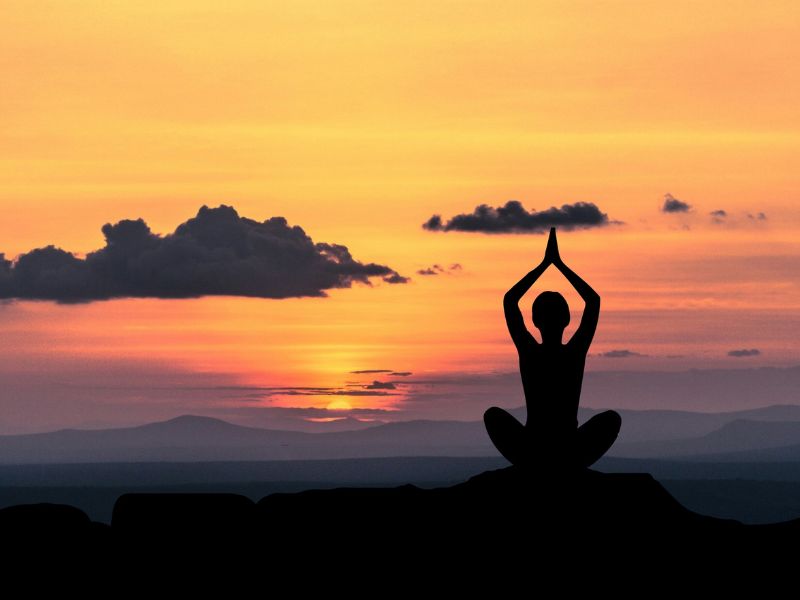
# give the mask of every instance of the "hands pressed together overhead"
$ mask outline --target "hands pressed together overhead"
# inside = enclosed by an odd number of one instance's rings
[[[556,266],[563,264],[559,253],[555,227],[551,227],[543,261],[544,264],[552,264]]]

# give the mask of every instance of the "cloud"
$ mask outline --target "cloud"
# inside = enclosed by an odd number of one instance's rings
[[[712,222],[719,224],[724,223],[729,214],[725,210],[719,209],[710,212],[709,214],[712,218]]]
[[[383,278],[384,281],[391,284],[399,284],[406,283],[411,280],[409,278],[398,274],[398,273],[394,273]]]
[[[51,245],[22,254],[12,263],[0,254],[0,298],[41,299],[67,303],[126,297],[186,298],[210,295],[224,295],[269,298],[324,297],[329,289],[350,287],[355,282],[371,285],[371,278],[378,277],[388,283],[404,283],[409,280],[386,265],[359,262],[353,258],[346,246],[313,241],[299,226],[289,226],[284,217],[272,217],[262,222],[239,216],[233,207],[222,205],[216,208],[202,207],[194,217],[178,226],[173,233],[162,236],[153,233],[142,219],[122,221],[102,226],[107,245],[82,259]]]
[[[661,210],[666,213],[683,213],[691,211],[691,205],[674,197],[668,192],[664,197],[664,201]]]
[[[332,409],[313,407],[258,407],[260,411],[281,413],[306,417],[329,417],[333,415],[339,415],[344,412],[353,415],[364,415],[368,416],[392,414],[395,410],[390,410],[378,408],[361,408],[339,409]]]
[[[292,386],[288,387],[260,388],[260,390],[251,394],[251,399],[256,400],[264,397],[277,396],[383,396],[396,395],[389,392],[381,391],[385,388],[373,388],[370,386],[363,386],[364,389],[332,388],[316,388],[297,386]]]
[[[408,376],[413,373],[409,371],[394,371],[390,369],[363,369],[359,370],[350,371],[351,374],[370,374],[385,373],[391,376],[400,376],[404,377]],[[372,382],[375,383],[380,383],[378,382]],[[378,389],[376,388],[370,388],[373,389]],[[394,389],[392,388],[386,388],[389,389]]]
[[[648,355],[625,349],[620,350],[613,350],[596,354],[595,356],[606,358],[619,358],[640,357],[644,357]]]
[[[433,276],[441,274],[452,274],[452,272],[462,270],[462,266],[458,263],[452,263],[449,267],[445,268],[438,264],[435,264],[430,267],[418,270],[417,274],[425,276]]]
[[[542,211],[526,210],[519,201],[513,200],[500,207],[495,208],[484,204],[477,206],[471,214],[457,214],[444,224],[440,215],[434,215],[423,224],[423,228],[432,231],[456,231],[490,233],[540,233],[548,231],[553,226],[566,230],[600,227],[619,222],[611,220],[593,203],[579,202],[572,204],[565,204],[558,208],[554,206]]]
[[[736,349],[728,352],[727,355],[731,357],[744,357],[757,356],[761,354],[760,350],[756,349]]]
[[[709,212],[712,223],[719,225],[729,225],[735,227],[740,225],[744,222],[750,225],[758,226],[768,219],[764,212],[750,213],[751,212],[739,213],[732,213],[722,209],[718,209]]]
[[[396,385],[391,382],[382,382],[375,379],[371,384],[364,386],[364,389],[371,390],[383,389],[387,389],[391,390],[396,389]]]

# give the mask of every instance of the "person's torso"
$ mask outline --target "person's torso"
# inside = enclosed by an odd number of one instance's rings
[[[541,344],[532,343],[519,352],[519,364],[528,413],[528,421],[526,426],[538,429],[541,427],[548,431],[573,430],[577,427],[577,414],[586,357],[584,353],[569,345],[545,346]]]

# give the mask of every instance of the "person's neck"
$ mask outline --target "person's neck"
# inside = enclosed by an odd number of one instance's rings
[[[546,346],[558,346],[562,345],[563,331],[541,331],[542,340],[542,344]]]

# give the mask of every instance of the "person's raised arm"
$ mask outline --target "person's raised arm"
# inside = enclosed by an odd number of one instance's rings
[[[541,264],[527,274],[508,291],[504,297],[503,304],[505,316],[509,332],[516,346],[520,347],[525,341],[538,343],[526,328],[518,303],[522,297],[549,266],[550,262],[546,256]]]
[[[568,344],[578,344],[587,351],[590,345],[598,324],[600,307],[600,296],[577,274],[564,264],[558,252],[555,229],[551,227],[550,238],[548,245],[548,252],[552,254],[551,259],[553,264],[565,277],[575,289],[584,301],[585,305],[580,325]],[[555,250],[551,253],[551,244]]]

